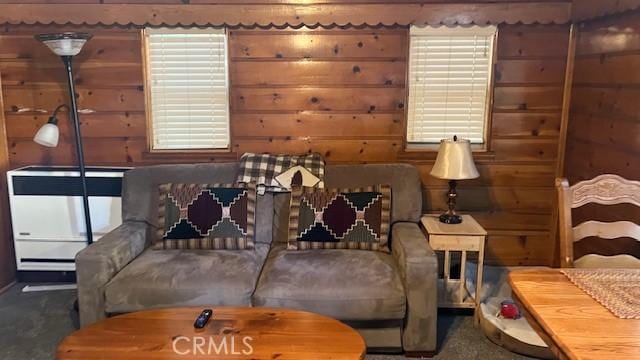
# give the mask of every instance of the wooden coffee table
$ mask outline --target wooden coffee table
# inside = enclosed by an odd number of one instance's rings
[[[307,312],[270,308],[211,307],[214,314],[204,329],[194,329],[193,322],[204,307],[192,308],[173,308],[141,311],[112,317],[78,330],[65,338],[59,345],[57,351],[57,359],[189,359],[194,358],[239,359],[243,358],[262,359],[364,359],[366,349],[364,341],[356,331],[344,324],[331,318]]]

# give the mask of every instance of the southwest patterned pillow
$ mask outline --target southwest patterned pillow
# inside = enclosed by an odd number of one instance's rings
[[[254,236],[256,189],[254,184],[249,184],[245,187],[222,184],[168,184],[159,185],[158,237],[154,245],[154,249],[229,249],[233,250],[250,249],[254,248]]]
[[[374,250],[389,252],[388,244],[388,236],[390,225],[391,199],[391,188],[387,185],[377,185],[360,188],[350,189],[323,189],[303,187],[297,187],[292,190],[289,215],[289,226],[288,249],[293,250],[320,249],[351,249]]]

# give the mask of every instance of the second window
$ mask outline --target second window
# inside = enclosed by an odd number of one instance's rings
[[[468,27],[414,27],[410,28],[409,83],[409,92],[407,122],[407,143],[409,148],[439,143],[441,139],[456,136],[470,140],[474,144],[483,144],[486,140],[490,87],[492,72],[492,58],[496,28],[491,26],[485,27],[474,26]]]

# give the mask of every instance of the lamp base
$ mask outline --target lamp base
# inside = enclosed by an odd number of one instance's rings
[[[439,221],[443,223],[452,224],[458,224],[462,223],[462,219],[460,215],[454,214],[445,213],[439,216]]]

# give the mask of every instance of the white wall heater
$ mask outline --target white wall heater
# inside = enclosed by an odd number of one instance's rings
[[[86,247],[86,243],[79,171],[71,167],[54,167],[30,166],[13,170],[7,172],[12,225],[16,259],[18,271],[75,271],[74,259],[77,252]],[[90,210],[94,241],[121,224],[121,199],[122,177],[127,168],[87,167],[86,171]]]

